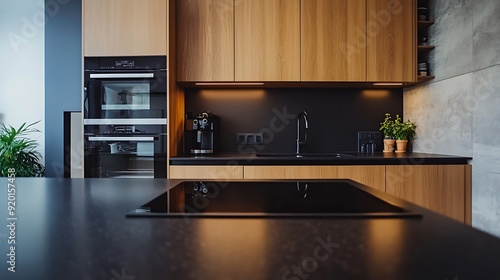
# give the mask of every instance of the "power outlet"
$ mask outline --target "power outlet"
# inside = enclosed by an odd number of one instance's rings
[[[255,136],[255,144],[261,145],[265,143],[264,142],[263,133],[256,133]]]
[[[247,144],[247,138],[246,133],[237,133],[236,136],[236,143],[239,144]]]
[[[261,145],[265,143],[264,142],[263,133],[237,133],[236,136],[236,143],[239,144],[257,145]]]

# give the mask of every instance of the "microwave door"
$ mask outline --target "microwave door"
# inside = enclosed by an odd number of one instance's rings
[[[152,107],[157,97],[152,95],[151,86],[153,84],[154,73],[95,73],[90,75],[90,85],[87,89],[88,103],[89,110],[92,110],[88,114],[90,119],[96,118],[101,119],[119,119],[142,118],[151,118],[155,113]]]
[[[116,118],[134,118],[143,117],[143,113],[151,109],[150,105],[151,103],[151,96],[150,83],[147,81],[116,81],[102,81],[101,90],[103,96],[103,100],[101,105],[101,109],[103,113],[103,117],[107,119]]]

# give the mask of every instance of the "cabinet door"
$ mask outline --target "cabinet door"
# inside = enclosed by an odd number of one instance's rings
[[[235,81],[300,81],[300,0],[237,0],[235,4]]]
[[[262,166],[244,166],[244,179],[313,179],[333,179],[337,178],[338,174],[338,166]]]
[[[350,179],[381,191],[385,193],[385,166],[375,165],[368,166],[244,166],[244,179],[260,179],[264,180],[273,179]]]
[[[129,56],[152,55],[167,55],[167,2],[163,0],[83,0],[83,24],[84,56]]]
[[[301,81],[366,81],[366,0],[301,0]]]
[[[399,198],[404,199],[457,220],[464,222],[466,217],[465,213],[466,176],[466,166],[462,165],[400,165],[396,166],[386,166],[386,192]]]
[[[368,81],[379,82],[416,82],[416,23],[415,19],[416,15],[416,5],[415,0],[402,0],[398,1],[390,0],[367,0],[367,28],[366,32],[367,52],[367,69]]]
[[[350,179],[383,192],[385,192],[385,166],[379,165],[371,165],[367,166],[338,166],[338,178],[342,179],[343,178]]]
[[[169,171],[170,171],[169,176],[170,179],[185,179],[200,180],[204,179],[223,180],[239,179],[243,179],[243,166],[182,166],[177,166],[171,165]]]
[[[233,0],[177,0],[177,65],[177,81],[234,81],[234,17]]]

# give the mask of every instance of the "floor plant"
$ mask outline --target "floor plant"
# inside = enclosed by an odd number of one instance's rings
[[[41,132],[33,127],[40,121],[29,124],[24,123],[17,129],[11,126],[6,126],[5,124],[1,124],[0,129],[0,176],[5,177],[14,169],[16,177],[43,177],[45,174],[45,168],[41,161],[41,154],[36,149],[38,145],[36,141],[27,137],[29,133]]]

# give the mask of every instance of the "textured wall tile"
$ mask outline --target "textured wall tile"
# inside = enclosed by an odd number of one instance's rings
[[[500,237],[500,174],[478,171],[473,167],[473,180],[472,203],[472,225],[475,227]]]
[[[429,44],[437,46],[434,50],[430,52],[429,61],[429,66],[431,73],[436,76],[436,81],[467,73],[473,71],[472,9],[473,5],[473,1],[461,0],[452,0],[448,1],[433,1],[434,5],[435,24],[429,28]]]
[[[465,102],[468,96],[471,96],[473,92],[472,86],[473,74],[467,74],[404,91],[404,115],[405,119],[410,119],[417,124],[416,138],[414,144],[414,151],[419,152],[425,152],[466,156],[472,156],[472,111]]]
[[[434,5],[433,12],[436,22],[430,29],[430,43],[436,45],[436,49],[430,53],[430,68],[436,79],[431,83],[406,90],[404,94],[404,117],[414,119],[418,126],[414,150],[418,151],[469,156],[473,156],[473,226],[500,237],[500,123],[500,66],[496,66],[500,61],[500,0],[479,0],[475,1],[451,0],[449,1],[431,1]]]
[[[495,65],[500,63],[500,1],[496,0],[477,0],[473,1],[473,47],[474,69],[479,69]]]
[[[473,110],[473,149],[474,165],[478,170],[492,172],[500,173],[500,80],[500,66],[494,66],[483,70],[474,72],[474,92],[471,98],[467,102]]]

